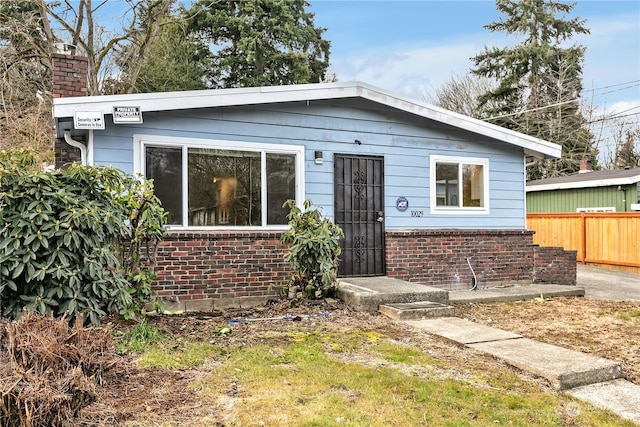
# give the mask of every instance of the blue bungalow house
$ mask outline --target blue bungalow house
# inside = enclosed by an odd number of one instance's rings
[[[532,233],[526,229],[525,164],[527,158],[559,158],[562,149],[557,145],[356,82],[105,96],[63,96],[84,94],[70,82],[68,91],[61,82],[53,110],[57,134],[56,157],[58,166],[73,160],[96,165],[110,165],[154,180],[157,194],[169,212],[170,228],[166,241],[160,246],[156,292],[169,300],[183,302],[188,310],[257,303],[277,293],[277,286],[287,282],[290,274],[279,239],[287,224],[283,201],[311,199],[329,218],[341,226],[345,233],[339,276],[388,276],[449,289],[470,288],[473,268],[481,286],[536,281],[575,284],[575,253],[533,246]],[[53,55],[73,69],[78,57]]]

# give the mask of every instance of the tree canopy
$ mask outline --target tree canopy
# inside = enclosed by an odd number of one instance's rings
[[[186,15],[190,30],[207,45],[211,45],[213,58],[209,76],[211,86],[217,88],[244,87],[319,82],[324,80],[329,63],[330,43],[322,38],[325,29],[316,27],[314,23],[314,14],[306,11],[309,4],[303,0],[230,0],[222,2],[212,2],[208,0],[200,0],[193,5]]]
[[[582,19],[566,17],[576,5],[562,3],[555,0],[496,0],[497,10],[506,17],[485,26],[491,32],[501,32],[522,37],[522,41],[514,46],[502,47],[485,47],[484,51],[472,58],[475,67],[472,71],[475,75],[496,79],[496,86],[478,98],[480,109],[484,108],[484,120],[562,145],[564,154],[560,160],[538,162],[528,169],[528,178],[535,179],[564,175],[578,171],[581,159],[590,160],[595,166],[598,152],[594,145],[594,138],[587,128],[580,104],[580,96],[582,89],[582,65],[585,47],[577,45],[567,46],[569,40],[576,35],[589,33]]]

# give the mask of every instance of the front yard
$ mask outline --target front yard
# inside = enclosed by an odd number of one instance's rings
[[[550,389],[544,381],[518,371],[495,359],[379,316],[353,312],[338,302],[314,306],[304,304],[292,308],[288,302],[279,302],[262,308],[183,316],[162,316],[152,318],[133,335],[127,332],[133,325],[116,324],[116,344],[124,355],[122,361],[125,373],[99,389],[99,400],[83,411],[82,425],[171,426],[410,426],[518,425],[613,426],[634,424]],[[457,315],[544,341],[622,361],[630,379],[637,383],[640,376],[637,361],[640,350],[640,303],[615,303],[591,301],[579,298],[561,298],[553,300],[458,306]],[[233,319],[260,319],[272,320],[230,322]],[[162,334],[148,341],[157,331]]]

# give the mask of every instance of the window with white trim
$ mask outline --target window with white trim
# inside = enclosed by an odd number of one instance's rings
[[[431,212],[435,214],[442,213],[489,213],[489,187],[488,182],[489,160],[485,158],[471,158],[430,155]]]
[[[218,141],[205,141],[176,138],[172,142],[165,137],[149,137],[149,141],[141,138],[139,148],[141,161],[139,167],[146,178],[154,180],[155,193],[169,213],[168,224],[175,226],[216,227],[262,227],[286,225],[288,209],[281,207],[287,199],[301,200],[301,187],[304,147],[295,146]]]

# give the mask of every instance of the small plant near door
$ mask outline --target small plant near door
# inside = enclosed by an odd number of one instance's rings
[[[338,264],[338,257],[341,251],[340,240],[344,235],[342,229],[327,218],[322,216],[321,210],[317,208],[311,209],[312,204],[311,200],[304,200],[302,211],[296,204],[294,200],[288,200],[282,205],[290,209],[288,216],[290,229],[282,235],[281,242],[289,245],[289,249],[284,258],[291,266],[295,272],[292,277],[290,286],[303,292],[306,297],[312,299],[321,298],[329,294],[335,289]]]

